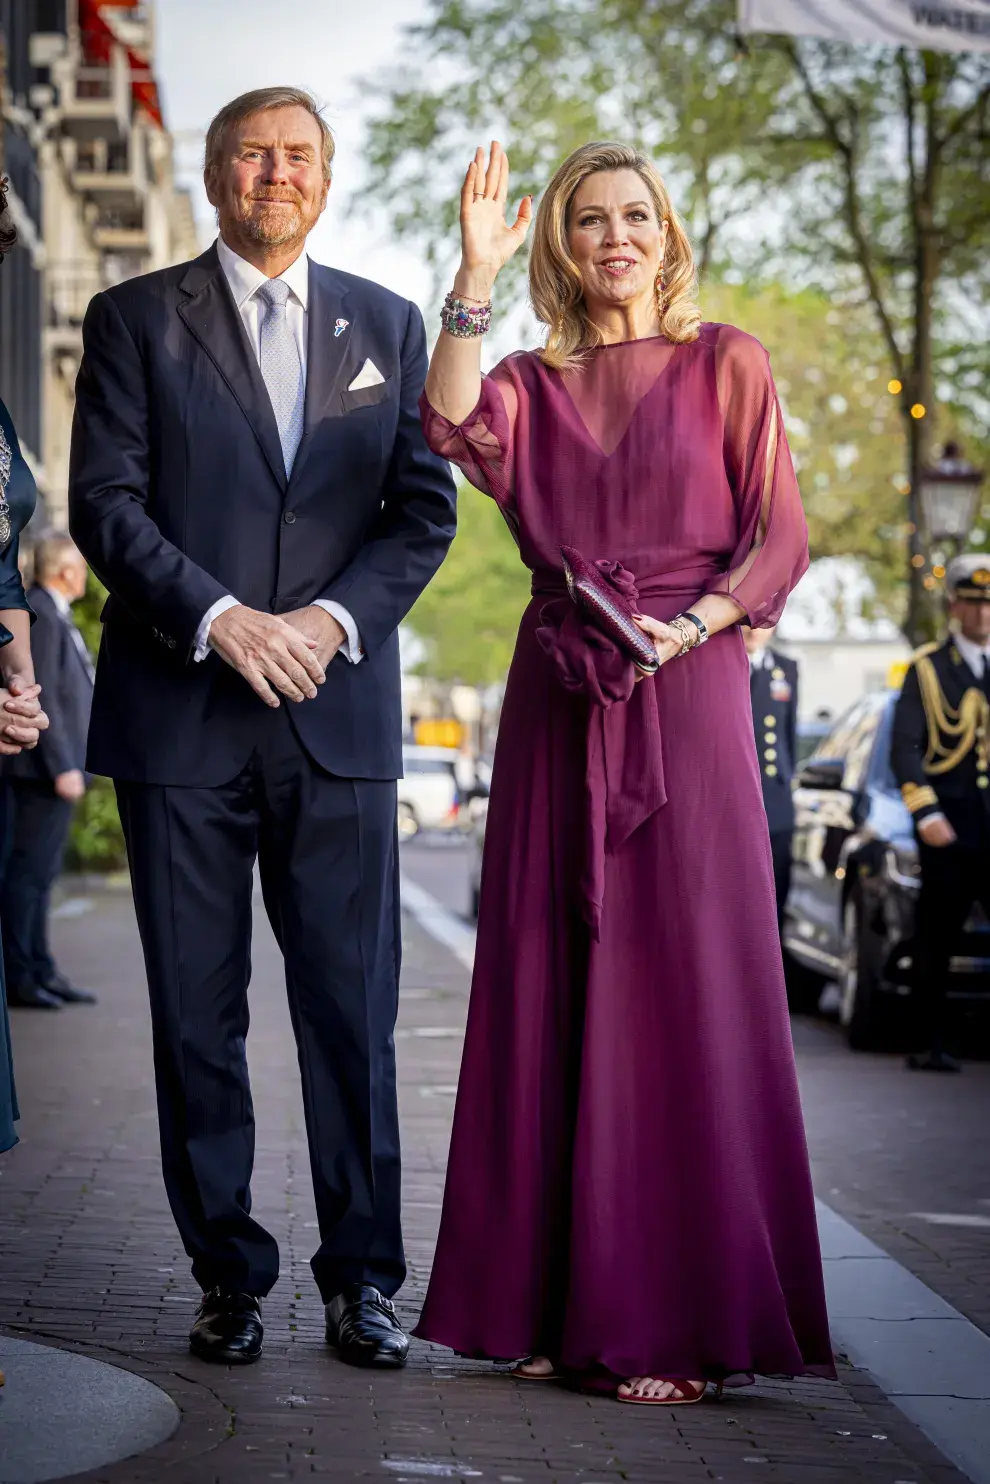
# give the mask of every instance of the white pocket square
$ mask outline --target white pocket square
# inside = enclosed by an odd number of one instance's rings
[[[350,391],[355,391],[382,384],[385,379],[379,370],[370,359],[366,359],[360,371],[346,389]]]

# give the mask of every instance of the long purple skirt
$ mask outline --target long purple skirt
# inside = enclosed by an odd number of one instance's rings
[[[587,925],[589,700],[563,689],[535,636],[541,604],[535,600],[524,616],[502,714],[488,819],[476,960],[438,1249],[418,1335],[477,1357],[547,1356],[571,1376],[607,1382],[634,1375],[718,1379],[740,1373],[834,1375],[816,1224],[777,934],[770,851],[752,729],[748,666],[739,630],[729,629],[638,687],[628,706],[655,705],[662,732],[663,802],[620,846],[605,853],[599,937]],[[641,603],[656,618],[673,617],[684,595],[672,591]]]

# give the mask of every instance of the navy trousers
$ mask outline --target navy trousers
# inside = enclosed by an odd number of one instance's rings
[[[253,872],[258,860],[266,911],[283,954],[290,1013],[297,1043],[320,1241],[311,1266],[325,1302],[354,1280],[371,1283],[390,1296],[403,1284],[405,1271],[400,1222],[400,1158],[393,1041],[400,955],[395,783],[331,777],[311,760],[294,733],[286,703],[263,718],[254,755],[240,775],[219,788],[190,788],[116,782],[150,991],[163,1169],[168,1198],[197,1282],[205,1290],[217,1286],[264,1296],[275,1283],[280,1265],[276,1241],[251,1214],[254,1122],[246,1056]]]
[[[782,927],[784,910],[789,891],[792,871],[792,856],[793,834],[791,830],[771,832],[770,837],[777,912],[778,930]]]
[[[73,804],[58,797],[50,781],[16,780],[6,781],[9,814],[7,850],[0,901],[0,918],[3,922],[3,946],[6,981],[12,990],[38,984],[51,978],[56,971],[48,940],[48,919],[51,892],[60,871],[73,811]]]

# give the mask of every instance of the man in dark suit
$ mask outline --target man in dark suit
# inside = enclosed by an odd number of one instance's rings
[[[984,553],[955,557],[946,571],[946,594],[954,631],[943,643],[926,645],[913,656],[894,713],[891,755],[893,771],[914,821],[922,878],[916,917],[916,990],[919,1012],[917,1030],[919,1050],[907,1059],[912,1070],[958,1072],[960,1063],[944,1049],[946,999],[951,956],[975,901],[990,915],[990,653],[990,563]]]
[[[798,664],[769,646],[774,630],[744,627],[743,636],[750,662],[751,694],[757,751],[771,843],[778,921],[780,928],[790,884],[794,811],[791,787],[797,760]]]
[[[278,1244],[250,1213],[254,1126],[245,1052],[253,865],[259,860],[265,906],[285,959],[287,989],[299,1055],[321,1245],[311,1264],[326,1307],[327,1339],[352,1364],[401,1366],[409,1349],[390,1300],[406,1276],[400,1225],[400,1166],[393,1041],[399,958],[395,781],[402,769],[398,625],[440,564],[455,530],[454,487],[448,466],[428,452],[417,411],[427,365],[424,327],[415,306],[370,282],[308,261],[304,241],[326,205],[334,142],[311,97],[293,89],[264,89],[233,101],[213,121],[206,140],[206,190],[218,213],[220,239],[196,261],[126,282],[96,296],[86,316],[70,479],[71,530],[109,592],[97,676],[88,766],[115,779],[149,979],[165,1184],[203,1299],[189,1340],[198,1355],[224,1363],[252,1361],[262,1352],[261,1300],[278,1278]]]
[[[73,620],[70,606],[86,593],[87,565],[69,535],[56,533],[39,540],[35,553],[35,582],[27,597],[36,617],[31,637],[36,676],[43,688],[50,725],[35,749],[4,760],[3,775],[11,804],[10,841],[0,899],[7,995],[10,1004],[54,1010],[70,1002],[95,1002],[95,995],[74,987],[55,964],[47,937],[50,894],[60,870],[74,805],[85,793],[84,763],[93,687],[93,669],[86,645]]]

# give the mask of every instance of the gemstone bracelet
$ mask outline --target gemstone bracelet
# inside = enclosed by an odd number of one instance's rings
[[[483,304],[472,304],[451,292],[446,297],[441,314],[441,325],[446,332],[456,338],[471,338],[485,334],[491,326],[492,306],[490,301]]]

